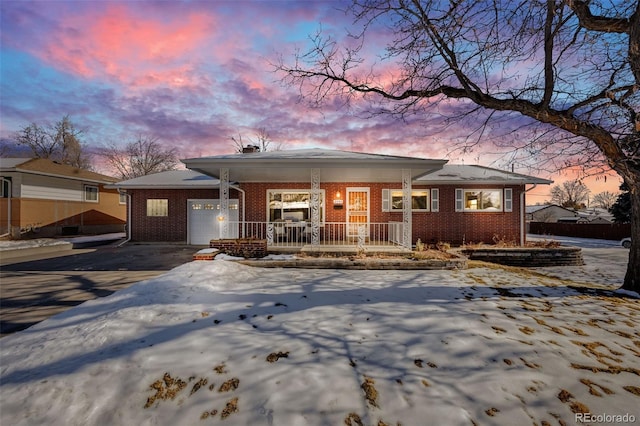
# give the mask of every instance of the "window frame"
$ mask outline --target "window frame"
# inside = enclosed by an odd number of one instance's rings
[[[432,205],[434,193],[439,195],[438,188],[412,188],[411,192],[412,206],[413,204],[414,192],[423,192],[426,199],[425,208],[421,209],[411,208],[412,212],[423,212],[438,211],[438,209],[434,210]],[[398,192],[402,193],[403,189],[384,188],[386,189],[382,189],[382,212],[402,212],[404,208],[393,208],[393,193]],[[439,197],[435,200],[439,203]]]
[[[167,198],[146,198],[146,217],[169,217],[169,206]],[[158,206],[150,206],[150,202],[152,203],[156,202],[160,202]],[[156,210],[160,212],[165,214],[150,214],[150,210],[152,213]]]
[[[266,189],[266,223],[273,223],[279,219],[271,220],[271,210],[270,204],[271,194],[275,193],[284,194],[308,194],[309,198],[309,208],[308,219],[303,219],[302,221],[311,222],[311,197],[312,189],[279,188]],[[326,215],[326,192],[323,188],[319,190],[321,199],[320,200],[320,223],[324,226]],[[285,220],[283,216],[282,207],[281,208],[281,220]]]
[[[96,185],[85,184],[83,187],[83,198],[84,202],[97,203],[99,203],[99,187],[100,186]],[[88,194],[95,194],[95,199],[92,199],[88,198]],[[95,189],[95,192],[91,191],[87,191],[90,189]]]
[[[455,212],[474,213],[493,213],[512,212],[512,188],[488,188],[455,188]],[[466,194],[471,192],[482,193],[493,192],[499,194],[500,200],[500,207],[491,209],[483,208],[485,209],[475,209],[467,207],[467,196]],[[507,207],[509,203],[511,207]]]
[[[11,187],[12,183],[12,178],[10,177],[2,176],[2,180],[0,182],[0,198],[10,198],[10,196],[12,189]]]

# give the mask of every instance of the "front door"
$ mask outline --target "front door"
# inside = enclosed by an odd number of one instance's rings
[[[346,207],[347,213],[347,234],[348,238],[357,238],[360,232],[364,232],[364,237],[368,237],[369,231],[369,188],[347,188],[346,193],[346,197],[347,203]]]

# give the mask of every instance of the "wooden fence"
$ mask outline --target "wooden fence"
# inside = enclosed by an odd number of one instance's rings
[[[616,223],[610,224],[591,224],[587,223],[583,224],[567,223],[530,222],[528,232],[533,234],[548,235],[566,236],[584,238],[588,238],[612,240],[620,240],[623,238],[631,236],[631,229],[630,224],[620,224]]]

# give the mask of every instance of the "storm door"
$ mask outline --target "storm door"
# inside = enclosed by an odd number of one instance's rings
[[[346,197],[347,203],[346,207],[347,211],[347,237],[351,239],[359,238],[357,237],[361,231],[366,239],[369,235],[369,216],[370,212],[369,199],[369,188],[347,188],[346,193]]]

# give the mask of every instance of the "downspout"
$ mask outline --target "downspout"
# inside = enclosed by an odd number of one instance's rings
[[[245,191],[238,186],[236,185],[230,185],[231,188],[235,189],[241,193],[242,195],[242,219],[241,219],[243,223],[242,232],[242,238],[245,238],[246,231],[245,214]]]
[[[117,245],[118,248],[122,246],[130,241],[132,237],[131,224],[131,219],[132,215],[131,210],[131,194],[130,194],[125,191],[123,191],[127,198],[127,239],[121,243]],[[123,192],[119,190],[119,194]]]
[[[525,193],[529,192],[537,187],[537,185],[535,182],[532,187],[528,189],[525,189],[525,191],[521,192],[520,197],[521,212],[520,241],[520,245],[524,247],[525,237],[525,228],[526,224],[525,222],[526,214],[525,197]]]
[[[11,228],[12,226],[12,206],[11,202],[12,194],[12,181],[3,177],[0,177],[3,187],[6,181],[8,183],[7,204],[7,220],[8,228],[7,233],[0,235],[0,237],[12,236]]]

